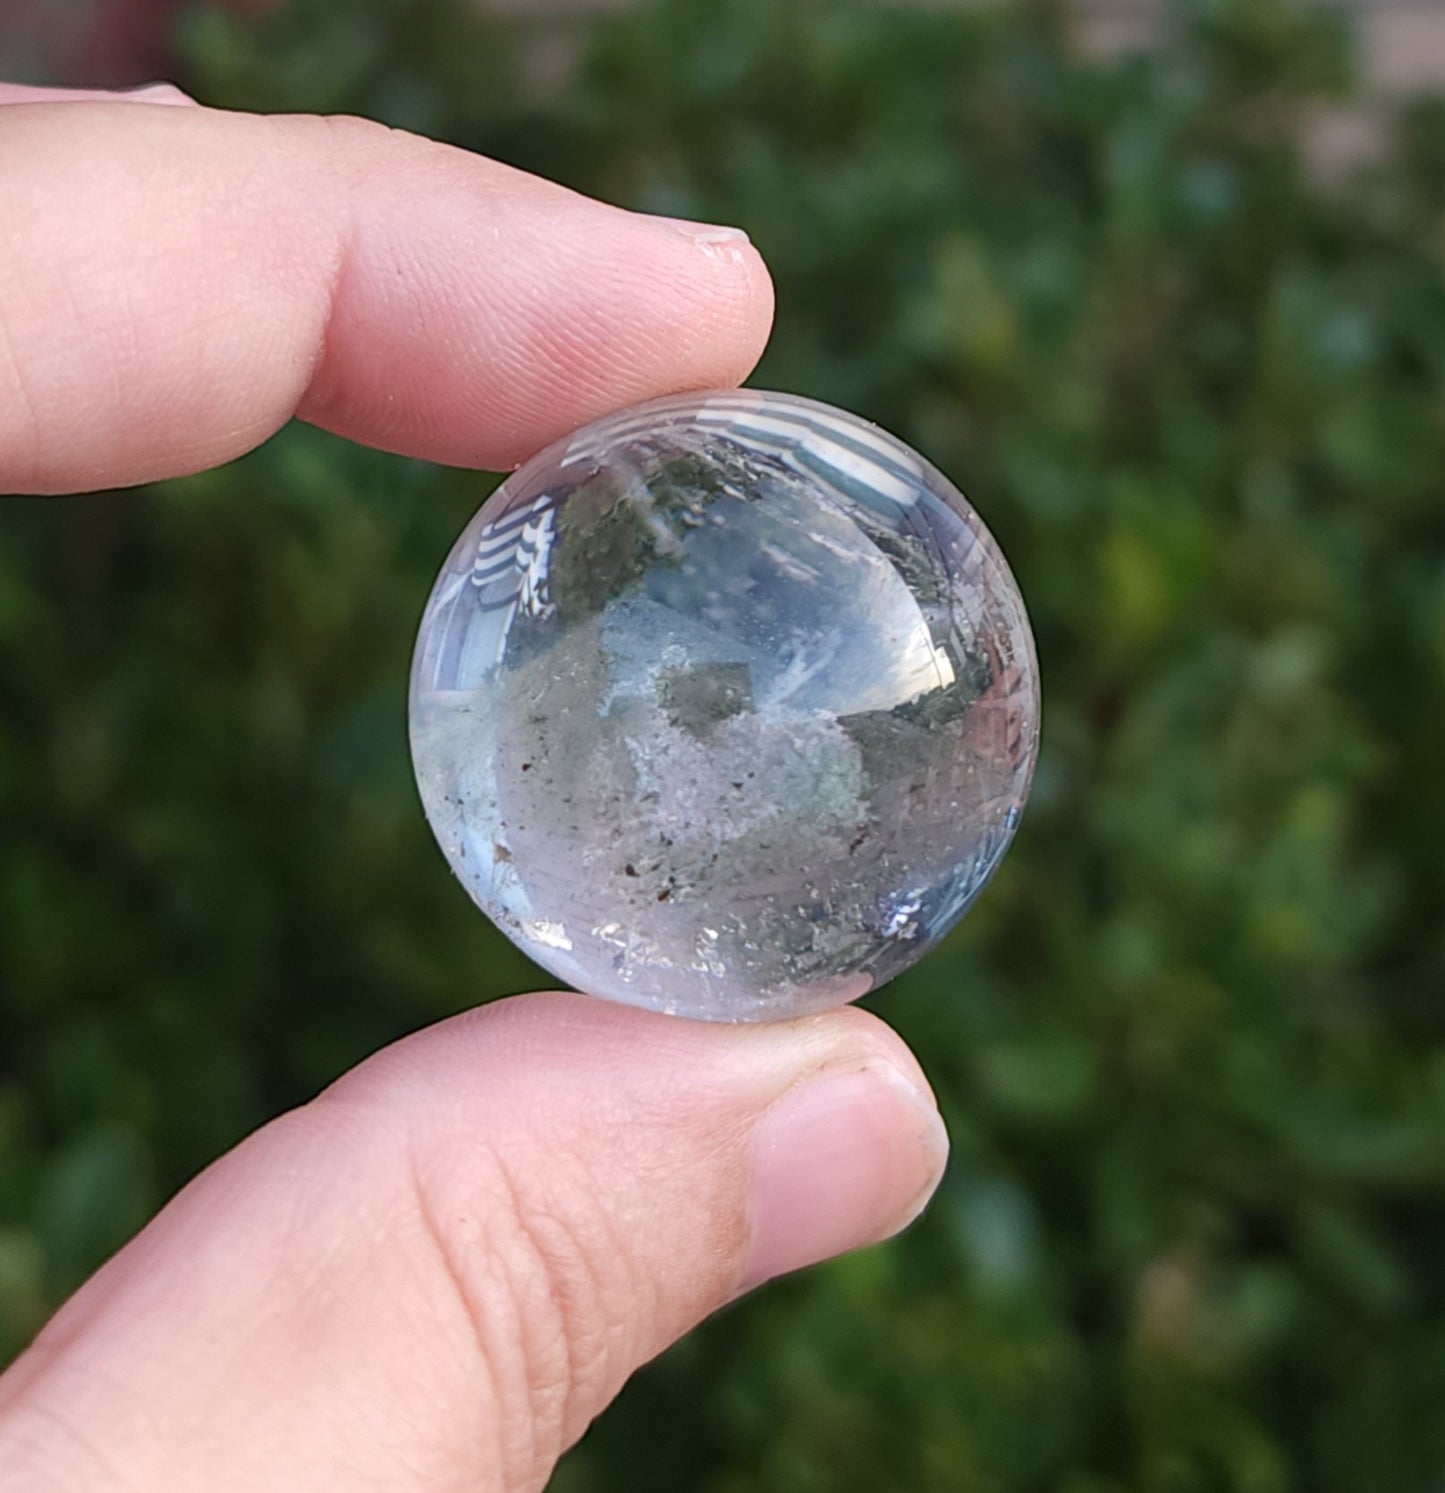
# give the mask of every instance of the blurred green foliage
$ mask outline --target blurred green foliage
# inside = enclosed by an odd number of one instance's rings
[[[975,498],[1014,563],[1037,624],[1047,713],[1037,789],[1012,857],[965,927],[878,1002],[924,1057],[952,1126],[956,1159],[933,1211],[905,1240],[776,1287],[722,1317],[639,1377],[556,1478],[565,1493],[917,1493],[1424,1493],[1445,1481],[1445,158],[1445,104],[1408,108],[1388,158],[1342,190],[1312,182],[1299,147],[1314,105],[1352,92],[1348,37],[1330,14],[1267,0],[1207,0],[1177,9],[1159,55],[1088,63],[1071,56],[1058,6],[1020,4],[1005,12],[751,0],[653,5],[569,26],[493,18],[442,0],[299,0],[258,30],[196,6],[181,21],[189,87],[226,106],[360,111],[480,149],[634,207],[747,226],[776,272],[779,328],[757,382],[838,401],[912,439]],[[142,492],[0,510],[0,1356],[190,1173],[255,1124],[400,1032],[533,978],[449,879],[413,797],[402,713],[412,631],[435,568],[487,482],[358,450],[299,427],[223,471]],[[539,77],[577,42],[582,53],[565,87]]]

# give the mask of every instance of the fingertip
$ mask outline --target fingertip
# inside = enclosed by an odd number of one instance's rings
[[[902,1074],[932,1105],[934,1101],[934,1093],[924,1070],[909,1044],[900,1034],[878,1015],[855,1005],[848,1005],[803,1020],[817,1024],[828,1032],[829,1040],[841,1050],[862,1052],[888,1063]]]
[[[519,176],[506,178],[506,194],[478,190],[484,183],[451,178],[432,194],[400,181],[371,181],[354,203],[332,295],[323,353],[298,410],[301,417],[341,435],[450,464],[509,471],[547,444],[590,420],[660,394],[737,385],[754,368],[770,333],[774,300],[770,276],[745,234],[649,218]],[[479,162],[457,154],[458,177],[473,174]]]
[[[893,1236],[917,1218],[940,1182],[948,1155],[948,1135],[930,1095],[889,1060],[877,1058],[833,1064],[790,1089],[761,1117],[752,1136],[749,1193],[749,1241],[740,1278],[743,1291],[776,1277]]]
[[[685,241],[707,263],[722,292],[736,299],[740,332],[731,351],[737,360],[730,365],[720,364],[715,371],[717,376],[705,387],[730,387],[741,383],[755,367],[771,332],[775,305],[773,281],[762,256],[744,229],[664,216],[649,216],[644,220]]]

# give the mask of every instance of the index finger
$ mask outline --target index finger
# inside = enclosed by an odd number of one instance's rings
[[[661,392],[736,384],[751,370],[771,326],[771,284],[744,234],[623,212],[483,158],[360,120],[256,116],[128,103],[63,102],[0,108],[0,491],[55,492],[125,485],[213,466],[261,442],[295,414],[344,436],[400,453],[457,465],[505,468],[595,415]]]

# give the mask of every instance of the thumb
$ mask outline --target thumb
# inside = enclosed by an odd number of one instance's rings
[[[632,1371],[740,1290],[896,1231],[915,1215],[936,1184],[947,1150],[942,1126],[917,1064],[887,1027],[857,1009],[761,1028],[691,1024],[569,995],[520,997],[450,1021],[388,1048],[306,1106],[269,1125],[200,1177],[76,1296],[0,1384],[0,1490],[170,1490],[535,1489]]]

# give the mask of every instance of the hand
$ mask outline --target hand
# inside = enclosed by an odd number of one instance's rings
[[[898,1038],[859,1010],[769,1027],[705,1027],[553,993],[503,1001],[395,1044],[213,1165],[76,1295],[0,1382],[0,1489],[5,1493],[534,1489],[636,1366],[729,1299],[771,1277],[893,1233],[920,1210],[942,1169],[947,1142],[925,1080]],[[170,89],[104,100],[0,88],[0,490],[57,493],[143,482],[220,463],[261,442],[294,415],[360,441],[441,462],[503,468],[595,415],[657,393],[738,382],[767,337],[772,298],[764,266],[742,236],[627,214],[470,155],[355,120],[247,117],[199,109]]]

